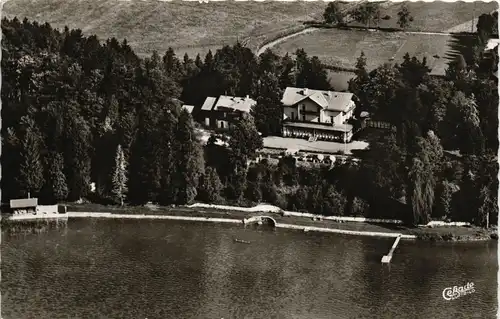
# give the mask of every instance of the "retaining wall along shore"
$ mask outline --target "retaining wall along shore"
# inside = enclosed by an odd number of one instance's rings
[[[194,221],[205,222],[223,223],[244,224],[244,220],[237,219],[219,218],[202,217],[180,216],[160,215],[119,214],[96,212],[68,212],[68,217],[73,218],[100,218],[123,219],[146,219],[169,220]],[[406,235],[398,233],[383,232],[354,231],[328,228],[304,226],[280,223],[276,223],[275,227],[277,228],[292,229],[305,231],[309,231],[353,235],[379,237],[393,238],[399,236],[403,239],[416,239],[416,235]]]
[[[219,205],[199,203],[195,203],[186,207],[193,208],[208,208],[222,210],[242,211],[252,213],[258,212],[265,213],[280,213],[284,216],[300,217],[309,218],[314,218],[326,220],[348,222],[374,223],[383,224],[404,224],[403,220],[391,219],[382,219],[361,217],[339,216],[329,216],[289,211],[285,211],[275,206],[266,204],[262,204],[252,207],[243,207],[223,205]],[[424,225],[417,225],[420,227],[427,227],[462,226],[470,226],[470,222],[454,222],[432,221]]]
[[[243,224],[243,221],[239,219],[219,218],[200,217],[184,216],[158,215],[132,214],[122,214],[91,212],[68,212],[68,217],[73,218],[100,218],[123,219],[146,219],[169,220],[196,221],[210,222],[221,223],[226,223]]]

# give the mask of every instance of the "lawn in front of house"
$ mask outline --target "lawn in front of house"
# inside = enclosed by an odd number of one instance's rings
[[[263,138],[264,147],[268,148],[281,149],[292,149],[299,150],[307,152],[312,152],[329,154],[333,154],[343,152],[345,147],[347,154],[351,154],[351,151],[356,150],[363,150],[367,148],[369,144],[365,142],[361,141],[353,141],[344,145],[344,143],[321,141],[309,142],[305,139],[289,138],[280,137],[274,136],[269,136]]]

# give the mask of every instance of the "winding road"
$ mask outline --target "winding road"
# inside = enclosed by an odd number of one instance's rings
[[[280,43],[285,41],[293,37],[312,32],[320,29],[321,28],[310,27],[294,33],[293,33],[283,37],[277,39],[266,44],[265,44],[259,48],[257,52],[257,56],[259,56],[267,50],[275,46]]]

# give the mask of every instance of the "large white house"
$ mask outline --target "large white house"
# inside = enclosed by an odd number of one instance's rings
[[[352,93],[348,93],[329,91],[315,90],[304,88],[287,87],[283,95],[282,102],[284,107],[283,116],[283,136],[290,137],[312,138],[323,140],[341,140],[350,141],[353,133],[353,127],[346,122],[352,117],[355,107]]]

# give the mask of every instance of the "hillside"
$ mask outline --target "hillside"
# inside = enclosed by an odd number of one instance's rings
[[[120,40],[126,38],[133,49],[140,55],[149,54],[154,50],[165,52],[169,46],[175,48],[178,55],[182,55],[186,52],[191,55],[219,48],[225,44],[234,44],[238,39],[253,48],[263,41],[301,28],[301,21],[320,18],[326,4],[321,2],[296,2],[292,4],[284,2],[238,2],[230,1],[205,3],[178,1],[169,2],[148,0],[144,1],[96,0],[90,2],[75,0],[10,0],[3,5],[2,15],[11,18],[17,16],[21,21],[24,17],[41,23],[48,22],[55,27],[62,28],[66,25],[70,28],[80,28],[86,35],[97,34],[102,40],[113,36]]]

